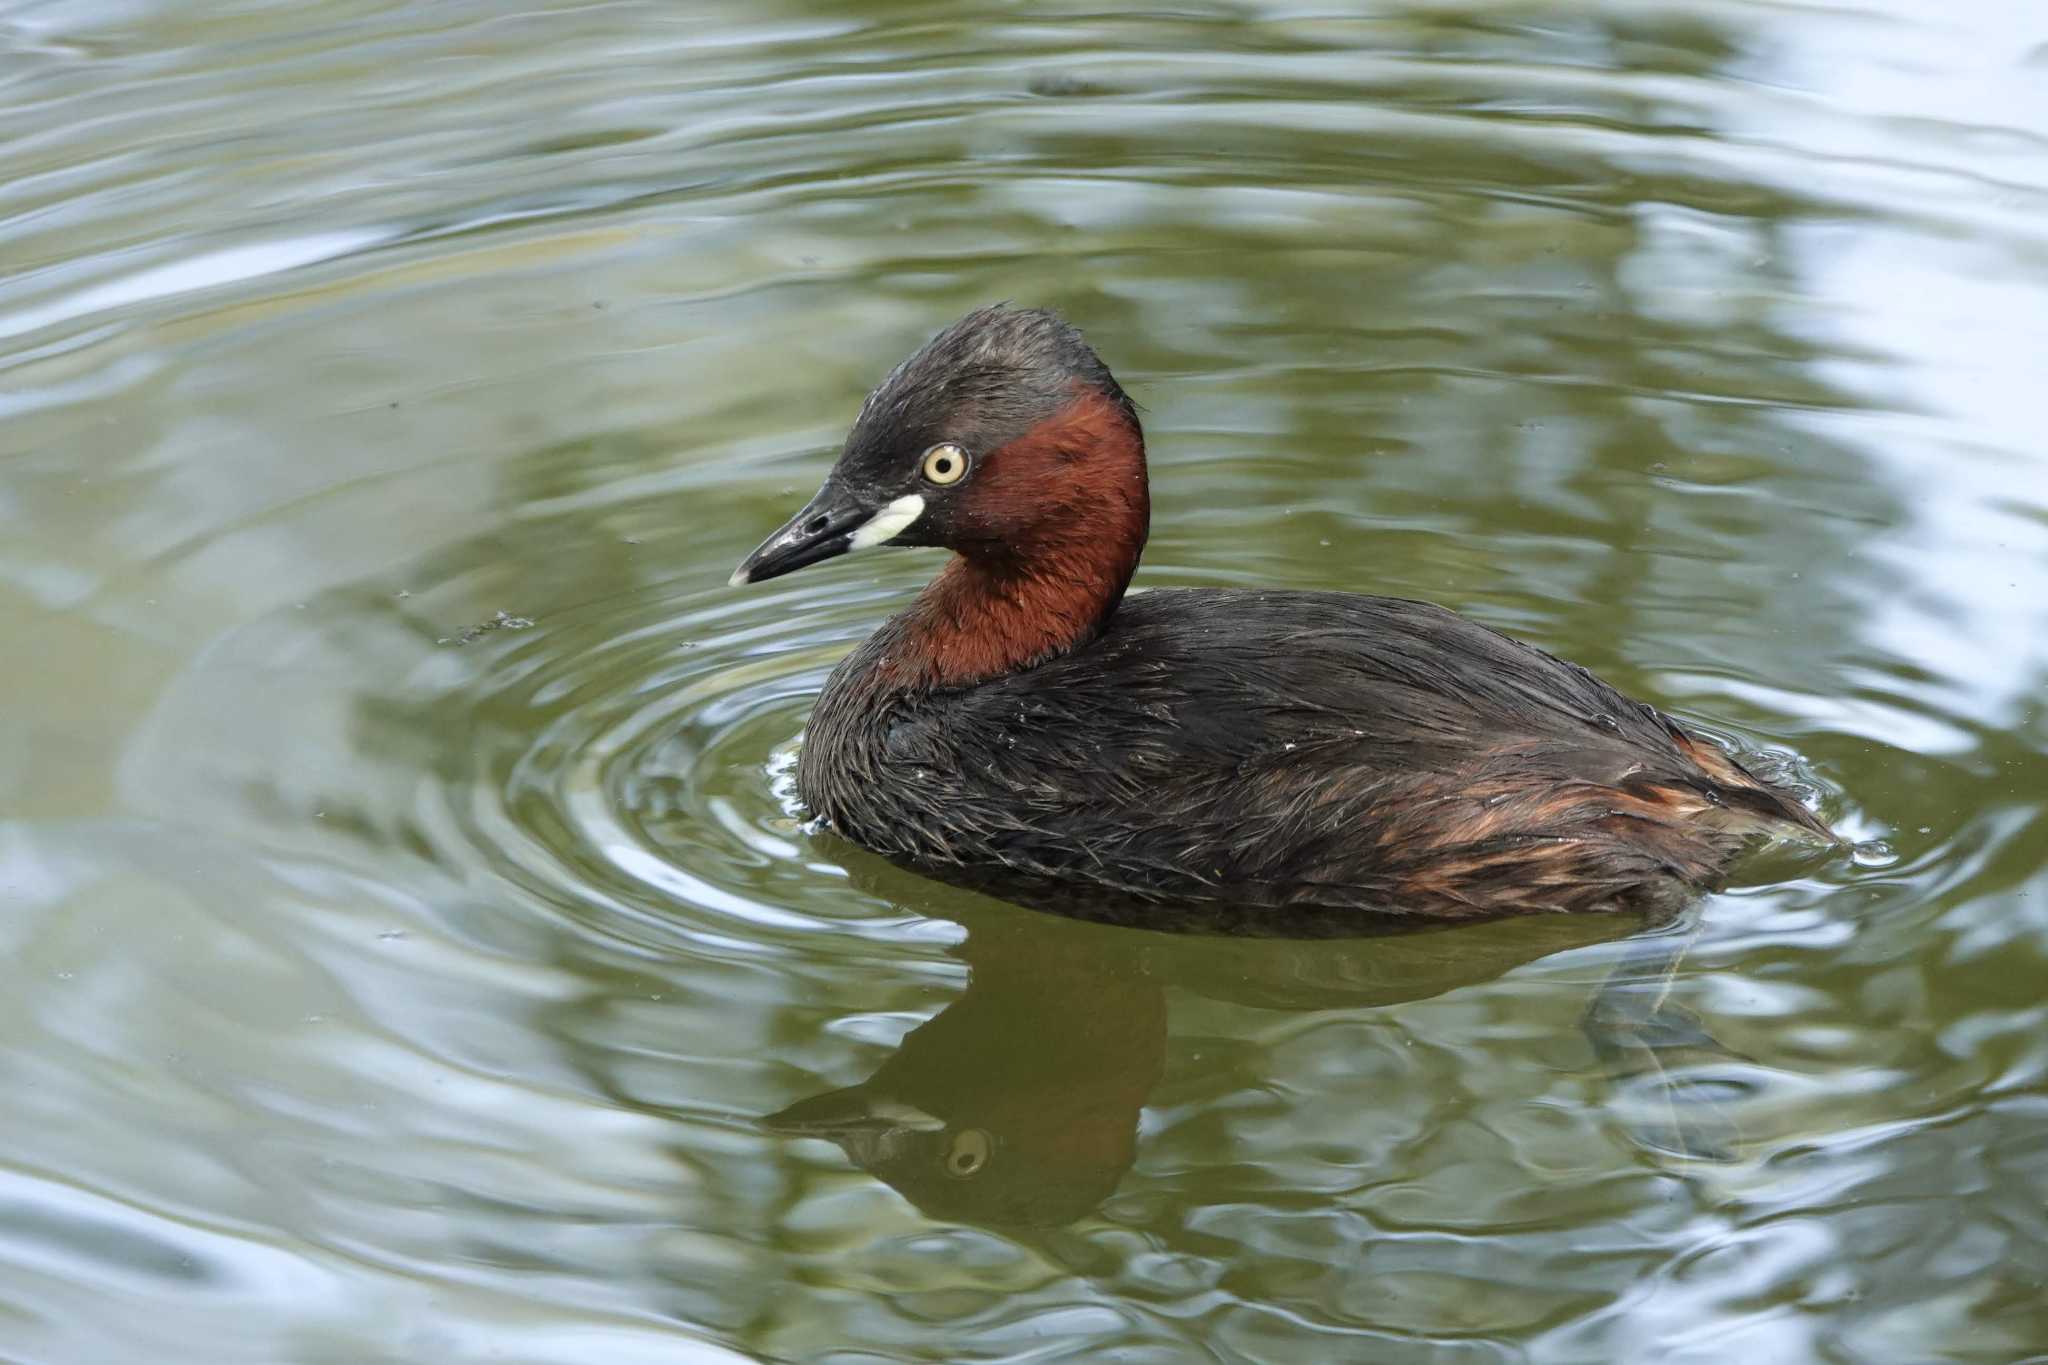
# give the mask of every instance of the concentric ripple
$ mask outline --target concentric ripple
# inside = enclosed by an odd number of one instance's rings
[[[846,889],[821,904],[818,879],[843,887],[841,868],[808,852],[785,782],[806,713],[837,657],[872,623],[877,594],[818,582],[745,595],[722,587],[683,592],[660,588],[599,600],[556,629],[543,622],[502,644],[462,699],[471,721],[458,748],[460,766],[425,796],[436,803],[437,857],[481,866],[524,887],[539,901],[563,904],[651,947],[683,933],[697,943],[761,954],[785,940],[819,934],[895,936],[915,918]]]

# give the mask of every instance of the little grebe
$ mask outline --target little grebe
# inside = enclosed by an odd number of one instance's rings
[[[733,583],[760,581],[879,544],[947,548],[955,555],[910,607],[874,633],[835,669],[812,715],[796,772],[800,800],[838,832],[902,864],[953,880],[1074,887],[1152,902],[1226,902],[1256,910],[1362,910],[1443,918],[1545,910],[1665,910],[1710,886],[1750,835],[1772,831],[1833,837],[1791,794],[1753,775],[1719,746],[1571,664],[1428,603],[1334,592],[1182,589],[1125,594],[1148,533],[1149,501],[1142,431],[1131,401],[1080,334],[1050,312],[996,306],[968,314],[900,365],[870,394],[818,496],[739,565]]]

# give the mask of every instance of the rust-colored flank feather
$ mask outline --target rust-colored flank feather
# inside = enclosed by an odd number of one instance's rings
[[[869,399],[820,497],[741,567],[740,578],[773,576],[843,551],[864,519],[909,506],[916,515],[889,543],[947,547],[954,556],[908,608],[879,629],[835,670],[812,716],[797,769],[802,801],[844,835],[910,867],[1028,897],[1119,907],[1126,918],[1162,923],[1189,906],[1226,907],[1275,932],[1324,912],[1462,918],[1527,911],[1668,910],[1720,881],[1733,858],[1760,832],[1833,839],[1793,793],[1759,777],[1724,749],[1573,665],[1427,603],[1342,593],[1199,589],[1126,593],[1147,537],[1149,506],[1143,435],[1134,407],[1080,335],[1047,312],[996,307],[963,318],[898,368]],[[943,484],[919,473],[940,448],[959,451],[967,472],[942,459]]]

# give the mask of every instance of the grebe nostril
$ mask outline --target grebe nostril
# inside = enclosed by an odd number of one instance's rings
[[[870,394],[820,494],[742,563],[732,581],[753,582],[877,545],[946,547],[954,556],[918,598],[839,664],[815,707],[797,768],[800,799],[844,835],[908,866],[1000,891],[1053,886],[1159,905],[1219,902],[1256,911],[1361,910],[1454,918],[1539,910],[1665,910],[1714,883],[1751,835],[1773,831],[1834,839],[1790,792],[1752,774],[1720,747],[1572,665],[1427,603],[1341,593],[1179,588],[1124,598],[1150,527],[1144,439],[1133,404],[1081,335],[1048,311],[996,307],[974,312],[933,338]]]

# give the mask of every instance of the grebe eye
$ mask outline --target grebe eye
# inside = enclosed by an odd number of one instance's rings
[[[945,1160],[945,1173],[951,1177],[964,1179],[977,1174],[986,1164],[991,1154],[993,1145],[992,1138],[985,1129],[963,1129],[952,1138]]]
[[[968,462],[966,453],[960,446],[950,443],[939,443],[926,451],[922,461],[921,470],[923,477],[932,484],[943,486],[952,484],[960,480],[966,472]]]

